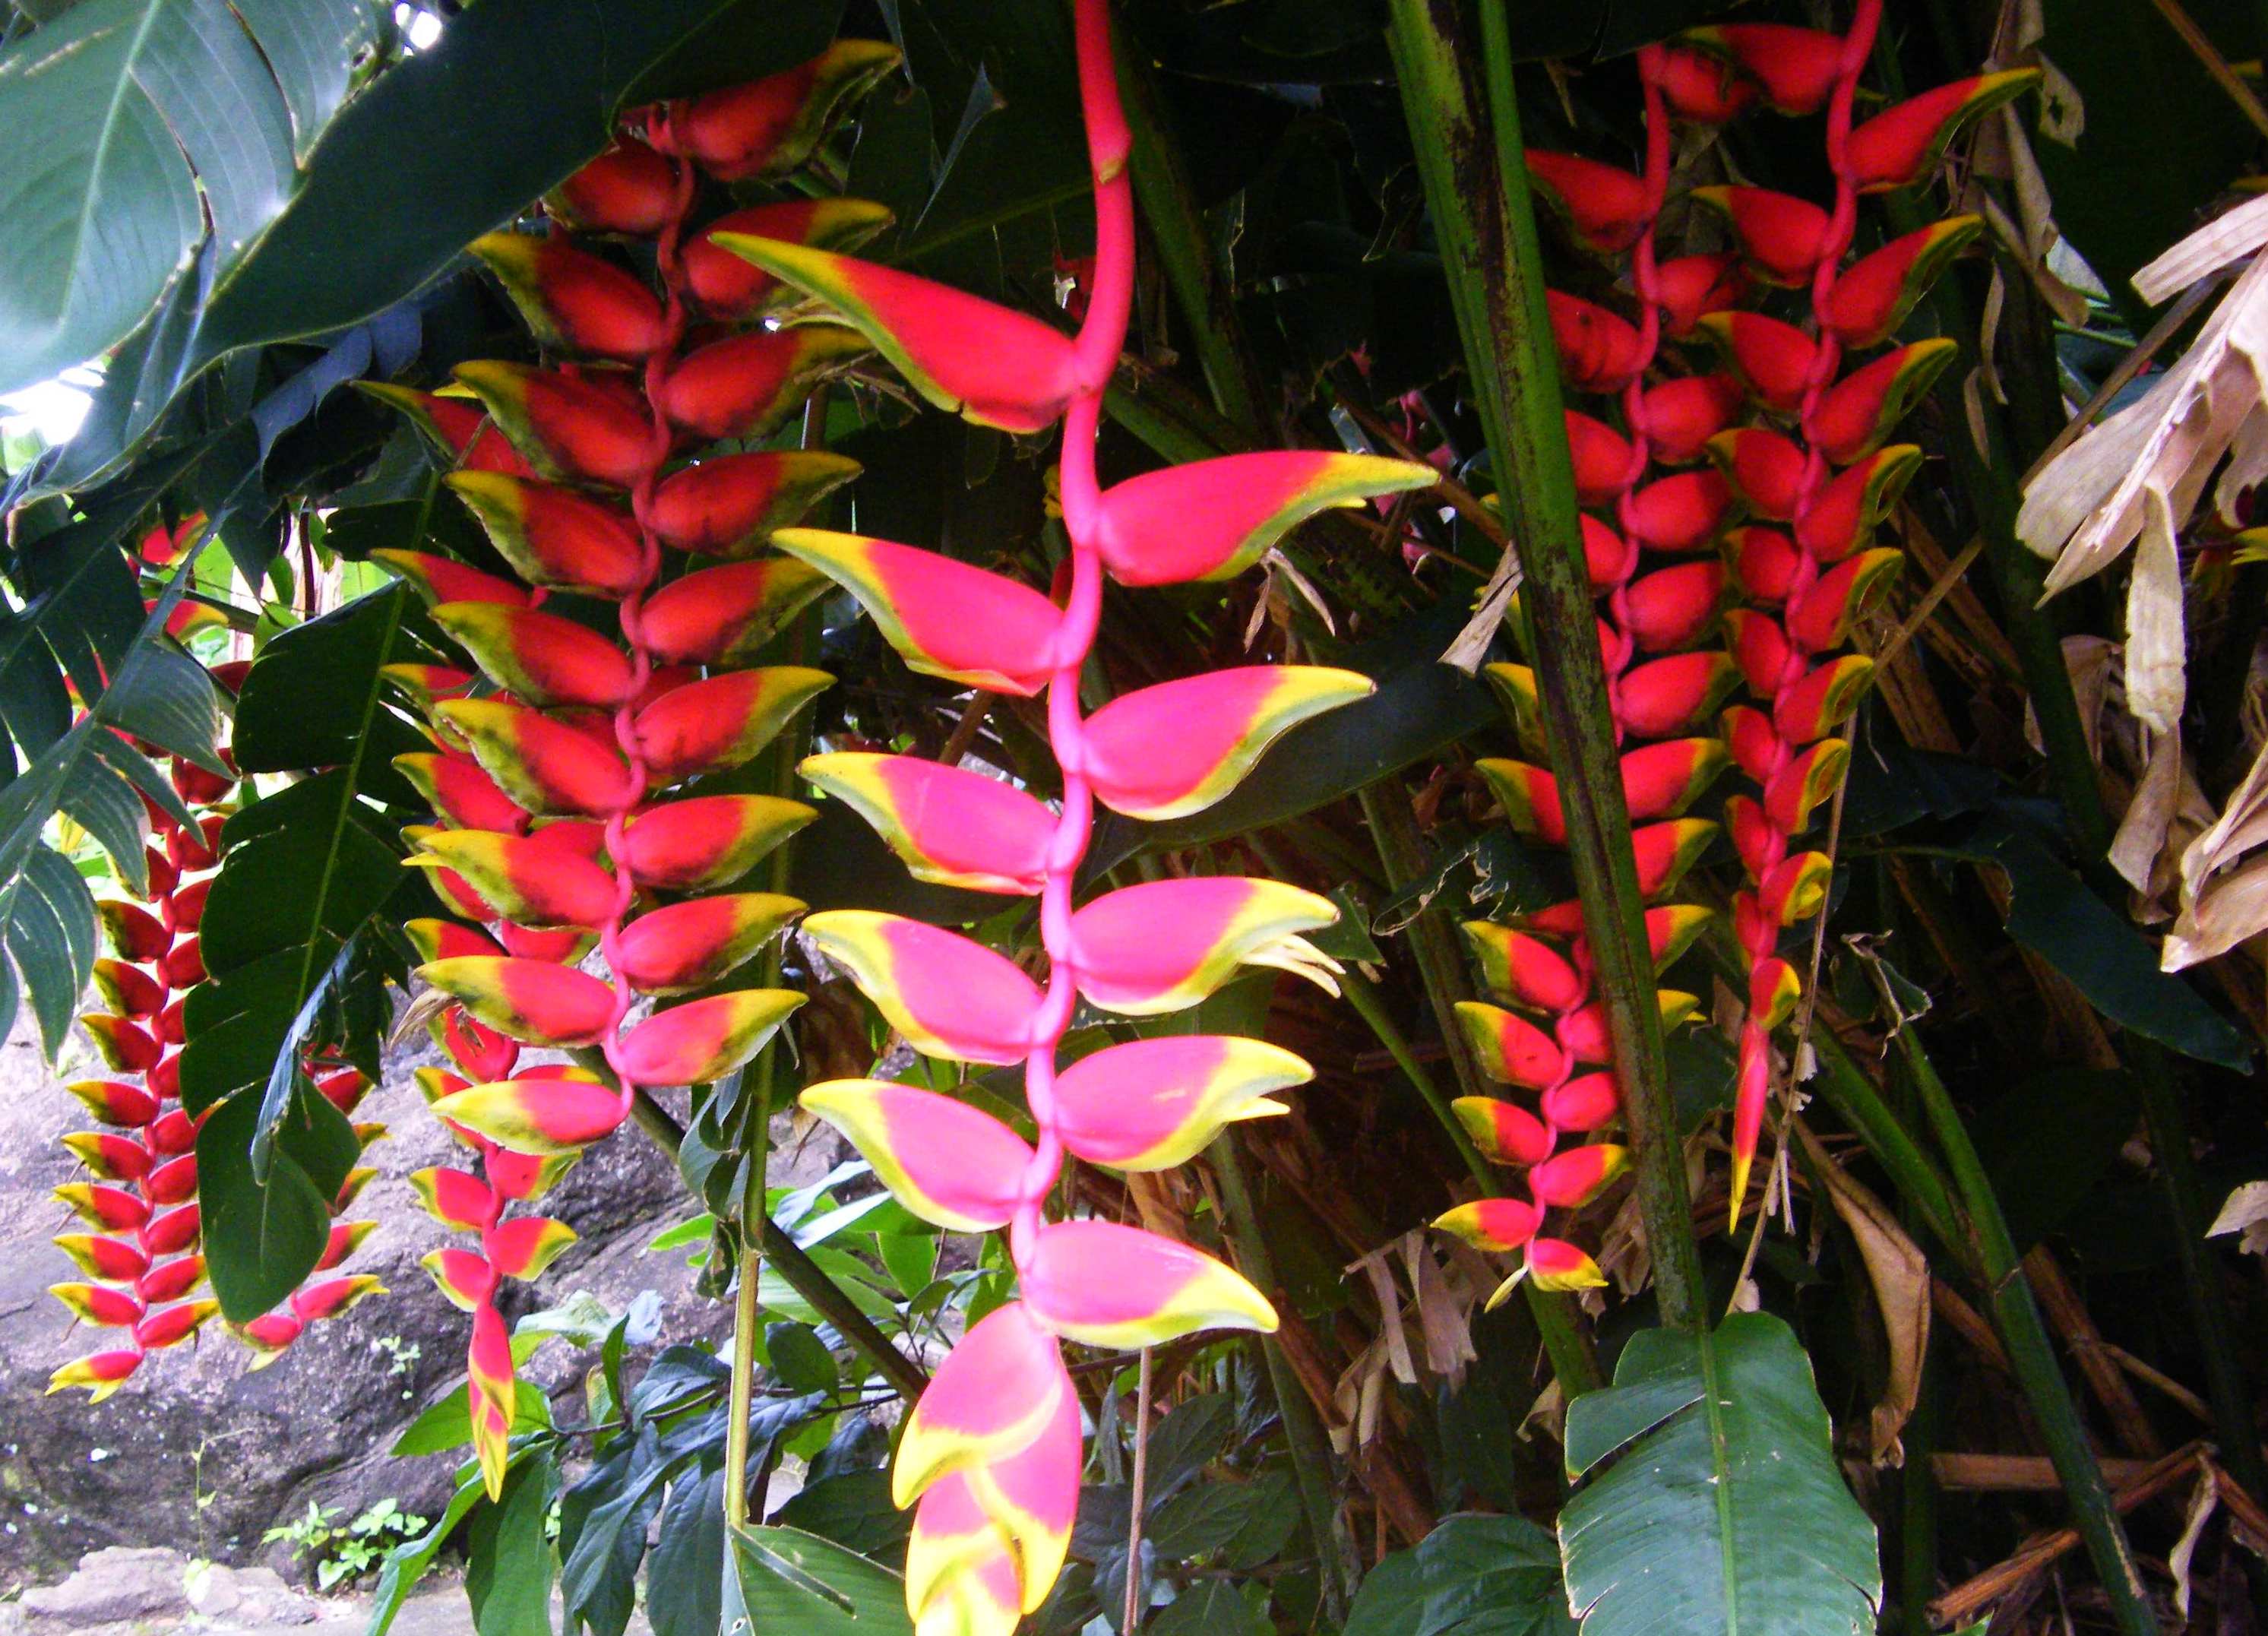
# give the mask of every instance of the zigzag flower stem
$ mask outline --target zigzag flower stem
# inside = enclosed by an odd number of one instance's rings
[[[150,906],[114,898],[97,905],[113,956],[96,962],[95,984],[107,1008],[80,1019],[114,1076],[68,1086],[104,1130],[70,1133],[61,1139],[93,1179],[59,1186],[55,1195],[93,1230],[56,1238],[85,1278],[50,1287],[80,1321],[120,1331],[121,1344],[68,1362],[53,1372],[49,1391],[80,1387],[97,1403],[121,1388],[151,1353],[190,1340],[218,1309],[217,1301],[197,1293],[205,1282],[195,1142],[204,1119],[180,1105],[180,1058],[188,993],[204,979],[198,931],[237,781],[175,757],[171,770],[175,791],[200,817],[193,827],[144,798],[153,840],[145,855]],[[276,1309],[233,1331],[255,1352],[255,1369],[273,1361],[311,1323],[339,1314],[380,1287],[373,1276],[350,1273],[310,1282]],[[369,1086],[358,1071],[310,1061],[319,1091],[350,1114]],[[375,1224],[339,1220],[315,1271],[329,1274],[354,1251]],[[215,682],[234,691],[247,667],[242,660],[212,667]],[[372,1171],[357,1168],[333,1205],[341,1216]],[[355,1134],[364,1146],[383,1133],[380,1126],[357,1125]]]
[[[1600,601],[1599,637],[1617,741],[1660,740],[1621,755],[1642,892],[1650,903],[1669,891],[1716,832],[1716,825],[1678,816],[1726,764],[1723,745],[1698,733],[1737,676],[1725,654],[1683,651],[1713,627],[1725,577],[1715,560],[1688,560],[1639,573],[1644,553],[1689,557],[1709,548],[1732,500],[1724,481],[1711,468],[1656,475],[1655,466],[1690,467],[1740,406],[1739,383],[1719,372],[1652,380],[1664,337],[1690,336],[1701,313],[1737,298],[1743,284],[1733,257],[1697,255],[1660,266],[1654,231],[1671,176],[1670,130],[1662,87],[1673,58],[1657,45],[1638,56],[1646,114],[1644,171],[1636,176],[1574,156],[1530,151],[1527,159],[1538,188],[1594,255],[1629,254],[1639,320],[1634,326],[1597,305],[1554,290],[1548,299],[1568,387],[1618,402],[1624,431],[1572,409],[1566,416],[1591,585]],[[1551,1290],[1603,1284],[1594,1260],[1569,1241],[1541,1234],[1550,1209],[1586,1205],[1624,1168],[1625,1149],[1602,1141],[1558,1152],[1562,1136],[1600,1131],[1616,1121],[1623,1102],[1580,905],[1569,901],[1521,917],[1515,927],[1484,921],[1466,925],[1488,990],[1503,1002],[1549,1016],[1548,1030],[1493,1004],[1465,1003],[1458,1013],[1484,1072],[1537,1095],[1536,1113],[1496,1098],[1461,1098],[1454,1106],[1482,1152],[1500,1164],[1528,1167],[1528,1198],[1477,1199],[1445,1213],[1434,1225],[1485,1250],[1521,1252],[1521,1265],[1491,1297],[1500,1303],[1524,1276]],[[1565,840],[1557,782],[1540,766],[1489,758],[1477,764],[1516,829],[1550,844]],[[1530,754],[1548,756],[1534,670],[1501,663],[1486,670]],[[1697,906],[1651,907],[1646,921],[1656,967],[1676,957],[1708,918]],[[1666,1024],[1684,1021],[1698,1009],[1693,996],[1667,991],[1659,996]]]
[[[1881,21],[1881,0],[1857,0],[1845,33],[1756,26],[1697,31],[1692,48],[1743,74],[1753,86],[1733,99],[1699,83],[1697,117],[1725,117],[1727,103],[1758,99],[1786,114],[1826,109],[1824,143],[1836,193],[1829,208],[1754,188],[1704,188],[1697,196],[1725,215],[1756,281],[1805,291],[1810,310],[1808,330],[1754,313],[1719,313],[1702,321],[1762,416],[1786,418],[1793,436],[1756,426],[1712,438],[1710,450],[1757,525],[1737,530],[1727,545],[1736,586],[1755,606],[1727,615],[1732,652],[1749,692],[1765,706],[1729,709],[1721,726],[1734,763],[1759,791],[1727,800],[1726,822],[1749,881],[1733,897],[1734,933],[1750,967],[1734,1085],[1729,1218],[1740,1219],[1773,1078],[1771,1035],[1797,1012],[1805,977],[1780,950],[1784,937],[1825,910],[1833,860],[1796,840],[1841,785],[1850,750],[1834,733],[1870,687],[1874,661],[1858,653],[1832,657],[1903,566],[1902,553],[1874,546],[1875,532],[1921,460],[1917,447],[1888,443],[1891,430],[1953,355],[1954,343],[1936,338],[1903,345],[1838,379],[1846,352],[1886,342],[1933,278],[1978,228],[1974,217],[1955,217],[1894,240],[1846,268],[1860,196],[1925,181],[1958,126],[2034,84],[2036,70],[1991,75],[1941,86],[1854,126],[1853,101]]]
[[[1098,219],[1094,280],[1075,338],[1035,318],[890,269],[760,235],[721,235],[723,246],[814,297],[859,329],[924,398],[979,424],[1032,434],[1064,423],[1059,486],[1069,549],[1060,604],[1015,579],[903,544],[806,529],[782,529],[776,542],[850,589],[912,669],[967,687],[1045,699],[1050,747],[1063,777],[1060,810],[979,772],[899,755],[825,753],[802,763],[806,778],[860,812],[921,880],[1038,899],[1045,986],[1005,956],[961,934],[890,915],[836,910],[808,917],[806,939],[841,966],[916,1050],[950,1061],[1022,1066],[1035,1140],[953,1097],[873,1078],[813,1086],[802,1103],[847,1133],[906,1207],[951,1231],[1005,1232],[1020,1297],[982,1319],[939,1367],[904,1426],[892,1478],[897,1503],[918,1506],[907,1563],[907,1603],[923,1636],[1003,1636],[1049,1595],[1067,1550],[1083,1458],[1080,1406],[1060,1353],[1061,1340],[1134,1348],[1210,1327],[1272,1330],[1276,1315],[1259,1290],[1209,1255],[1136,1228],[1095,1220],[1049,1220],[1045,1205],[1070,1157],[1126,1170],[1159,1170],[1190,1159],[1230,1121],[1284,1111],[1270,1094],[1311,1077],[1300,1059],[1256,1040],[1196,1035],[1135,1038],[1064,1066],[1058,1050],[1079,1001],[1131,1019],[1194,1006],[1247,965],[1273,966],[1331,985],[1335,966],[1300,935],[1336,918],[1329,902],[1278,881],[1224,877],[1162,880],[1073,903],[1096,803],[1146,820],[1198,812],[1227,794],[1285,729],[1369,691],[1366,677],[1311,667],[1242,667],[1144,688],[1085,715],[1079,691],[1102,612],[1105,576],[1130,587],[1222,578],[1244,571],[1290,527],[1319,510],[1432,483],[1430,468],[1371,457],[1300,452],[1248,454],[1154,472],[1102,489],[1095,464],[1101,402],[1123,350],[1135,276],[1133,203],[1105,0],[1076,0],[1074,34]]]
[[[825,453],[755,449],[677,463],[686,446],[765,438],[827,378],[867,350],[854,330],[830,324],[775,325],[784,287],[718,247],[732,232],[762,231],[828,245],[858,242],[887,223],[888,212],[850,200],[799,200],[733,210],[690,232],[703,182],[777,178],[808,161],[837,110],[898,61],[893,47],[842,41],[809,63],[768,79],[651,110],[546,202],[556,226],[653,241],[656,289],[569,235],[492,234],[475,243],[546,347],[581,358],[551,369],[475,361],[455,372],[487,414],[451,397],[379,387],[454,457],[449,482],[531,588],[420,552],[387,554],[497,690],[475,698],[473,673],[436,664],[392,667],[393,678],[428,714],[437,750],[397,759],[433,800],[441,822],[414,835],[438,894],[468,921],[414,922],[426,981],[448,999],[433,1028],[458,1072],[420,1071],[434,1113],[481,1159],[478,1174],[441,1167],[413,1177],[435,1218],[478,1243],[438,1250],[425,1263],[446,1294],[473,1315],[468,1383],[475,1451],[492,1495],[505,1480],[517,1388],[499,1286],[536,1277],[574,1238],[563,1222],[511,1209],[545,1193],[584,1147],[616,1130],[643,1089],[716,1081],[753,1058],[803,998],[786,989],[723,987],[804,905],[777,893],[724,890],[814,814],[807,806],[769,796],[672,792],[751,760],[831,678],[801,666],[751,667],[757,653],[827,583],[805,565],[762,553],[773,531],[857,473],[856,463]],[[619,642],[541,607],[555,589],[615,602]],[[612,1081],[571,1063],[520,1067],[521,1045],[600,1051]],[[677,553],[716,562],[674,576]],[[595,945],[607,976],[578,969]],[[640,1021],[632,1013],[647,996],[666,1002]]]
[[[1954,349],[1942,339],[1905,344],[1837,380],[1845,351],[1883,343],[1978,224],[1958,217],[1889,242],[1846,268],[1860,195],[1921,181],[1962,122],[2014,96],[2036,77],[2028,70],[1957,82],[1853,125],[1854,92],[1879,24],[1880,0],[1860,0],[1846,34],[1765,24],[1704,27],[1638,53],[1646,132],[1640,174],[1574,155],[1529,151],[1532,181],[1585,250],[1602,256],[1628,252],[1638,321],[1557,290],[1548,298],[1564,378],[1574,391],[1619,399],[1622,428],[1572,410],[1566,426],[1580,501],[1616,520],[1583,520],[1617,737],[1664,739],[1622,755],[1642,890],[1650,901],[1674,884],[1717,827],[1676,817],[1729,759],[1757,788],[1727,800],[1726,822],[1748,878],[1733,900],[1734,931],[1750,968],[1736,1067],[1731,1212],[1738,1220],[1771,1080],[1771,1034],[1795,1012],[1803,984],[1781,940],[1824,908],[1831,861],[1794,841],[1841,782],[1848,747],[1829,734],[1858,706],[1873,671],[1864,656],[1831,658],[1900,567],[1899,552],[1868,548],[1920,454],[1885,439]],[[1611,1074],[1574,1070],[1609,1059],[1577,907],[1562,903],[1507,927],[1469,925],[1490,986],[1508,1001],[1552,1016],[1550,1033],[1491,1006],[1466,1008],[1476,1046],[1498,1079],[1539,1092],[1542,1118],[1486,1098],[1460,1107],[1480,1146],[1504,1162],[1531,1165],[1528,1199],[1478,1200],[1436,1224],[1490,1249],[1527,1249],[1525,1268],[1543,1282],[1597,1283],[1598,1269],[1573,1247],[1535,1236],[1550,1205],[1585,1200],[1620,1162],[1611,1146],[1554,1153],[1560,1133],[1604,1125],[1619,1101]],[[1691,197],[1726,217],[1738,252],[1660,258],[1655,231],[1669,184],[1673,117],[1718,125],[1761,102],[1787,115],[1826,112],[1825,137],[1837,193],[1830,209],[1754,188],[1699,188]],[[1550,844],[1565,838],[1557,784],[1542,767],[1500,760],[1480,764],[1516,828]],[[1525,666],[1490,668],[1525,743],[1543,754],[1535,675]],[[1647,911],[1656,966],[1675,956],[1700,928],[1702,910],[1672,904]],[[1808,330],[1742,306],[1777,288],[1805,291],[1813,319]],[[1662,341],[1713,343],[1717,371],[1664,375]],[[1728,588],[1750,605],[1727,613],[1730,652],[1675,652],[1707,634]],[[1767,706],[1727,709],[1711,737],[1690,737],[1740,682]],[[1724,556],[1637,574],[1640,551],[1685,555],[1720,549]],[[1666,1022],[1696,1010],[1692,996],[1661,993]],[[1706,456],[1711,467],[1648,479],[1648,464],[1689,465]],[[1761,424],[1727,430],[1746,401]]]

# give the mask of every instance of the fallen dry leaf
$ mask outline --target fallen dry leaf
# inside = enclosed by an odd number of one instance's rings
[[[1868,1451],[1875,1465],[1901,1466],[1904,1456],[1899,1437],[1917,1403],[1928,1343],[1932,1308],[1932,1279],[1926,1256],[1881,1199],[1842,1169],[1800,1118],[1789,1120],[1812,1167],[1826,1186],[1830,1203],[1859,1246],[1889,1338],[1890,1357],[1882,1399],[1871,1410]]]

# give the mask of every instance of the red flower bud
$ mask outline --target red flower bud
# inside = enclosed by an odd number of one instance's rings
[[[553,349],[637,363],[667,343],[661,303],[645,282],[600,257],[578,248],[565,236],[503,232],[484,234],[468,247],[494,272],[540,343]]]
[[[1692,29],[1681,38],[1697,48],[1725,57],[1756,83],[1770,105],[1783,114],[1808,114],[1820,110],[1833,90],[1843,46],[1842,36],[1822,31],[1777,24],[1735,24]]]
[[[1655,287],[1664,335],[1675,341],[1690,337],[1703,316],[1730,309],[1744,297],[1749,284],[1738,254],[1722,254],[1679,257],[1663,262],[1657,268]]]
[[[1936,169],[1947,144],[1961,128],[1984,112],[2001,107],[2039,82],[2040,69],[2022,68],[1955,82],[1919,95],[1868,120],[1851,133],[1847,151],[1852,182],[1863,194],[1909,186]]]
[[[1695,188],[1690,196],[1724,214],[1742,247],[1748,269],[1763,283],[1785,288],[1808,287],[1827,242],[1830,214],[1808,200],[1759,188],[1718,186]]]
[[[1631,450],[1628,442],[1609,426],[1588,416],[1569,409],[1565,414],[1566,430],[1580,505],[1602,506],[1611,504],[1620,491],[1630,468]]]
[[[1563,374],[1572,390],[1602,394],[1619,392],[1637,373],[1643,364],[1638,331],[1626,321],[1592,302],[1557,291],[1547,291],[1547,305]]]
[[[1616,254],[1631,247],[1650,222],[1643,181],[1628,171],[1575,155],[1528,149],[1525,157],[1533,190],[1568,226],[1576,238],[1588,248],[1604,254]]]
[[[545,197],[549,213],[569,225],[591,232],[617,233],[644,238],[657,236],[675,213],[677,191],[674,171],[667,159],[635,138],[623,135]]]
[[[1904,323],[1911,310],[1950,262],[1981,230],[1981,217],[1961,214],[1896,239],[1845,269],[1833,283],[1820,317],[1846,348],[1871,347],[1885,340]]]
[[[1680,378],[1650,388],[1644,394],[1639,413],[1653,458],[1668,464],[1685,464],[1700,457],[1706,444],[1729,424],[1742,405],[1743,394],[1740,383],[1728,374],[1713,373]]]
[[[836,112],[896,66],[902,55],[893,45],[842,39],[808,63],[762,79],[705,93],[675,108],[661,130],[671,146],[722,181],[735,182],[782,174],[806,162]]]
[[[1677,116],[1697,123],[1721,124],[1739,115],[1757,100],[1757,87],[1716,55],[1675,43],[1661,46],[1653,80]]]

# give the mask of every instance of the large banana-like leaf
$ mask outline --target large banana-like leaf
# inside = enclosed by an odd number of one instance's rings
[[[900,1575],[833,1542],[789,1527],[768,1526],[740,1529],[731,1538],[740,1596],[752,1626],[760,1631],[793,1632],[798,1636],[912,1636],[912,1625],[904,1610],[904,1584]]]
[[[391,32],[390,4],[360,0],[80,0],[0,54],[0,129],[37,133],[0,179],[0,210],[11,229],[0,247],[0,392],[36,382],[135,335],[133,415],[104,428],[114,459],[146,434],[166,403],[203,368],[234,350],[342,330],[397,303],[455,261],[468,240],[544,192],[606,144],[619,106],[783,69],[814,53],[833,33],[839,0],[599,0],[563,9],[538,0],[490,0],[453,18],[431,48],[395,60],[357,92]]]
[[[247,254],[285,206],[298,184],[297,164],[345,98],[358,55],[374,48],[387,26],[387,10],[370,0],[254,0],[233,7],[223,0],[85,0],[33,33],[0,61],[0,123],[38,139],[19,144],[0,192],[11,231],[0,243],[0,389],[24,387],[109,346],[132,328],[192,259],[210,225],[217,255],[225,264]]]
[[[1658,1329],[1639,1332],[1623,1351],[1612,1387],[1575,1398],[1567,1413],[1565,1454],[1570,1478],[1587,1480],[1561,1513],[1560,1544],[1569,1599],[1587,1636],[1860,1636],[1874,1630],[1882,1590],[1874,1527],[1846,1489],[1830,1449],[1830,1426],[1800,1341],[1784,1323],[1765,1314],[1736,1314],[1710,1334]]]
[[[401,863],[379,802],[415,800],[388,759],[423,741],[382,702],[379,666],[401,656],[409,593],[398,584],[275,637],[252,668],[239,704],[234,750],[247,772],[323,769],[233,815],[223,833],[225,850],[200,927],[210,980],[190,993],[180,1075],[183,1102],[193,1110],[222,1108],[199,1140],[207,1216],[235,1228],[208,1246],[215,1291],[230,1317],[255,1316],[310,1271],[323,1249],[328,1224],[319,1162],[335,1110],[305,1088],[299,1058],[310,1046],[342,1045],[372,1069],[386,1015],[385,978],[403,976],[401,961],[367,926],[391,903],[423,901],[424,888]]]

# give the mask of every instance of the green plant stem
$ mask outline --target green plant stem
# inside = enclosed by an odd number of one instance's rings
[[[1132,141],[1130,163],[1138,206],[1154,253],[1188,329],[1189,339],[1215,406],[1226,419],[1255,436],[1263,431],[1257,395],[1230,294],[1219,276],[1182,157],[1163,116],[1156,85],[1144,53],[1123,48],[1116,54],[1121,92]]]
[[[2220,1269],[2205,1235],[2209,1222],[2183,1100],[2168,1053],[2156,1042],[2129,1036],[2126,1053],[2135,1071],[2156,1171],[2155,1181],[2172,1225],[2182,1279],[2205,1364],[2207,1396],[2222,1463],[2241,1485],[2256,1498],[2268,1492],[2268,1470],[2250,1409],[2250,1389],[2237,1345]]]
[[[1377,986],[1357,972],[1350,971],[1340,980],[1343,995],[1403,1072],[1441,1127],[1468,1172],[1485,1188],[1493,1189],[1498,1184],[1491,1166],[1474,1146],[1469,1133],[1452,1110],[1448,1098],[1417,1057],[1412,1044],[1388,1011]]]
[[[929,1382],[925,1370],[896,1349],[886,1336],[768,1214],[763,1220],[759,1248],[781,1279],[834,1327],[855,1351],[909,1401],[917,1396]],[[650,1138],[674,1158],[682,1145],[683,1131],[671,1113],[642,1087],[634,1092],[631,1117]]]
[[[1412,920],[1407,930],[1423,985],[1464,1094],[1484,1095],[1488,1090],[1455,1014],[1455,1003],[1472,995],[1442,909],[1431,903]],[[1521,1288],[1565,1401],[1606,1385],[1605,1375],[1570,1295],[1524,1282]],[[1358,799],[1391,888],[1398,890],[1418,876],[1425,863],[1425,845],[1413,814],[1395,786],[1372,785],[1359,792]],[[1425,1097],[1485,1196],[1501,1190],[1502,1180],[1478,1151],[1398,1029],[1380,1008],[1376,1022],[1359,999],[1355,1006]],[[1378,1028],[1381,1021],[1394,1037]]]
[[[755,1219],[767,1222],[764,1178],[768,1162],[771,1089],[770,1060],[779,1048],[776,1043],[765,1052],[760,1071],[742,1093],[751,1104],[747,1110],[753,1138],[744,1157],[753,1176],[743,1201],[739,1238],[740,1247],[735,1295],[732,1372],[728,1400],[724,1492],[728,1528],[741,1528],[748,1521],[747,1477],[752,1402],[756,1364],[755,1356],[762,1268],[762,1242],[750,1242],[748,1205],[752,1197]]]
[[[2008,1360],[2029,1404],[2118,1628],[2126,1636],[2155,1636],[2158,1628],[2137,1563],[2082,1422],[1991,1183],[1961,1117],[1912,1027],[1906,1027],[1894,1036],[1898,1060],[1948,1163],[1985,1291]],[[1886,1006],[1895,1005],[1885,981],[1877,974]]]
[[[1334,1626],[1342,1624],[1361,1573],[1351,1540],[1339,1526],[1328,1439],[1313,1406],[1274,1337],[1256,1337],[1284,1426],[1301,1504],[1317,1555],[1325,1613]],[[1240,1271],[1275,1302],[1284,1299],[1233,1132],[1224,1131],[1205,1150],[1220,1192],[1224,1223]]]
[[[1947,1180],[1867,1074],[1828,1028],[1815,1028],[1810,1040],[1822,1071],[1809,1084],[1858,1135],[1869,1153],[1889,1175],[1902,1199],[1911,1205],[1918,1220],[1963,1267],[1976,1268],[1975,1250],[1963,1229]]]
[[[1478,51],[1450,7],[1424,0],[1389,0],[1388,39],[1437,242],[1447,272],[1467,365],[1524,575],[1523,594],[1572,864],[1615,1053],[1662,1320],[1689,1330],[1705,1326],[1706,1298],[1673,1102],[1668,1086],[1655,989],[1579,520],[1514,90],[1505,6],[1483,4]]]

